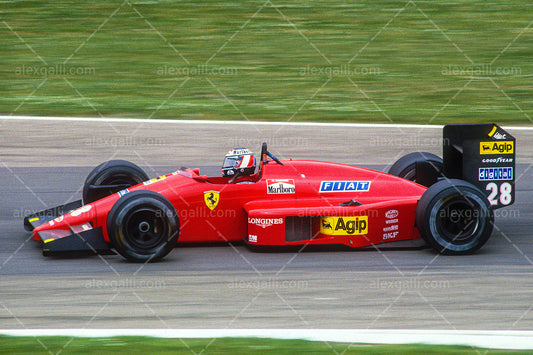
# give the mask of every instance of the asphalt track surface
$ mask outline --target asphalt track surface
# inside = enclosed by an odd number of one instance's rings
[[[273,153],[284,159],[288,157],[335,161],[373,167],[384,170],[400,156],[412,151],[427,151],[440,154],[440,130],[436,128],[383,129],[355,127],[182,125],[174,124],[30,121],[1,121],[0,166],[0,328],[344,328],[530,330],[533,326],[533,177],[531,140],[533,131],[511,131],[518,139],[517,199],[513,206],[497,211],[495,230],[490,240],[477,254],[469,256],[439,256],[419,242],[364,251],[319,249],[271,253],[254,253],[242,245],[179,246],[162,262],[143,265],[128,263],[117,255],[64,258],[44,258],[39,246],[22,227],[22,219],[28,213],[79,198],[84,179],[93,166],[108,159],[127,159],[143,166],[152,178],[182,166],[202,166],[204,171],[213,171],[230,147],[243,145],[258,151],[261,140],[267,140]]]

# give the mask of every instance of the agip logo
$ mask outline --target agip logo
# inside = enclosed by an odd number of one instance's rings
[[[363,235],[368,234],[368,216],[356,216],[352,217],[325,217],[321,218],[320,233],[327,235]]]
[[[514,141],[491,141],[489,142],[480,142],[480,154],[484,155],[491,154],[514,154]]]

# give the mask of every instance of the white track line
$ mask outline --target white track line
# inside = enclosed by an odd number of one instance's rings
[[[422,344],[445,345],[463,345],[483,348],[502,349],[533,349],[533,331],[459,330],[369,329],[279,329],[14,329],[10,330],[0,330],[0,334],[11,336],[30,336],[34,337],[47,336],[100,337],[125,336],[145,336],[161,338],[211,338],[234,337],[248,337],[286,339],[301,339],[315,341],[326,341],[347,343],[376,344]]]
[[[251,125],[282,126],[296,126],[327,127],[347,127],[370,128],[399,128],[442,129],[442,125],[399,124],[381,124],[359,123],[335,123],[313,122],[280,122],[258,121],[232,121],[210,120],[191,120],[169,119],[145,119],[123,118],[76,117],[55,117],[33,116],[5,116],[0,115],[0,120],[21,120],[44,121],[57,121],[80,122],[100,122],[123,123],[156,123],[179,124],[197,124],[220,125]],[[503,126],[504,129],[517,130],[533,130],[533,126]]]

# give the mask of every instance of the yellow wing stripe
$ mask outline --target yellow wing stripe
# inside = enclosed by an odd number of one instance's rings
[[[488,136],[491,137],[493,136],[497,129],[497,126],[495,125],[494,124],[492,129],[488,134]]]

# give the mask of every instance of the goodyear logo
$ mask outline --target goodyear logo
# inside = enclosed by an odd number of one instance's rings
[[[322,181],[321,183],[319,192],[340,192],[361,191],[369,191],[370,181]]]
[[[352,217],[323,217],[321,220],[320,233],[327,235],[363,235],[368,233],[368,216],[356,216]]]
[[[514,141],[492,141],[490,142],[480,142],[480,154],[514,154]]]

